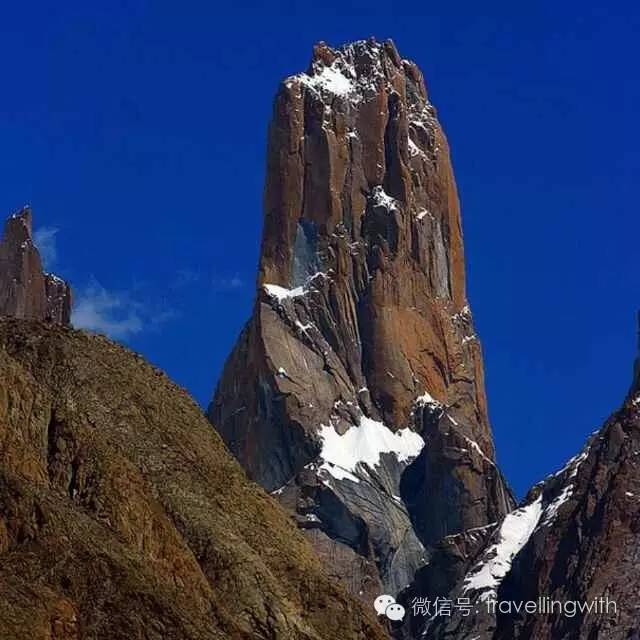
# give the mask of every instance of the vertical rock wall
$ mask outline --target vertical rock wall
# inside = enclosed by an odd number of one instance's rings
[[[334,573],[365,598],[384,589],[397,592],[411,582],[417,570],[428,562],[434,545],[445,536],[498,521],[513,505],[495,464],[493,442],[488,421],[481,350],[466,297],[462,235],[458,199],[446,141],[417,65],[400,57],[393,43],[369,40],[334,49],[321,43],[315,47],[309,71],[285,79],[279,88],[269,131],[264,226],[255,309],[229,358],[209,410],[210,419],[250,476],[286,503]]]

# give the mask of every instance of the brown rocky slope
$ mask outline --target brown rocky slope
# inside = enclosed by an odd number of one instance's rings
[[[190,397],[141,358],[106,339],[56,325],[5,318],[0,320],[0,637],[13,640],[139,639],[296,639],[303,640],[384,638],[384,632],[355,601],[327,578],[306,540],[275,502],[249,481]]]

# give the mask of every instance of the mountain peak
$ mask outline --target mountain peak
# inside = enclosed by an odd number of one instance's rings
[[[209,412],[210,419],[250,475],[285,504],[332,571],[354,593],[364,598],[400,590],[424,566],[441,538],[500,520],[513,503],[494,461],[494,446],[487,415],[481,351],[466,297],[462,232],[457,194],[446,140],[427,95],[421,72],[413,63],[402,59],[392,42],[369,39],[334,48],[322,42],[315,45],[309,69],[285,79],[276,95],[269,137],[263,233],[257,296],[253,314],[226,365]]]
[[[66,282],[54,275],[44,271],[40,254],[34,243],[33,230],[33,214],[29,205],[23,207],[9,217],[5,223],[3,236],[0,242],[0,315],[14,316],[18,318],[43,320],[65,324],[70,324],[71,302],[71,289]]]
[[[25,205],[10,216],[5,222],[4,237],[6,240],[15,242],[32,241],[32,236],[33,216],[31,206]]]

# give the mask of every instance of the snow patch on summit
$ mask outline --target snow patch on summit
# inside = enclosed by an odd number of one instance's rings
[[[354,90],[354,86],[352,80],[347,77],[335,66],[324,67],[320,73],[310,76],[306,74],[302,74],[298,76],[301,82],[307,86],[316,89],[324,89],[336,95],[342,96],[346,96]]]
[[[315,64],[311,73],[301,73],[290,77],[285,80],[285,86],[289,89],[296,80],[306,87],[317,93],[321,96],[323,92],[332,95],[346,97],[355,92],[356,87],[354,82],[355,74],[355,70],[347,65],[339,65],[335,62],[329,66]]]

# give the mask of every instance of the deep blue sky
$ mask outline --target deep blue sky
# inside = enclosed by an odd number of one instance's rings
[[[639,305],[637,189],[640,148],[638,61],[640,57],[640,14],[632,2],[594,4],[582,1],[389,3],[268,3],[250,6],[187,2],[41,2],[5,5],[0,23],[0,63],[3,91],[0,125],[0,213],[32,202],[40,232],[49,232],[49,263],[92,303],[84,309],[114,323],[110,329],[188,388],[203,405],[207,403],[224,360],[251,308],[260,231],[266,131],[278,79],[307,67],[313,42],[323,39],[332,44],[372,36],[394,39],[402,55],[421,65],[450,141],[463,208],[470,298],[485,351],[490,408],[501,465],[518,493],[563,464],[622,399],[630,379],[635,347],[635,310]]]

